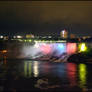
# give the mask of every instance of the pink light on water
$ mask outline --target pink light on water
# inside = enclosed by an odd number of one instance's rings
[[[77,80],[76,82],[77,78],[76,80],[77,71],[76,73],[77,69],[75,68],[77,68],[76,64],[70,63],[68,63],[67,66],[67,74],[70,84],[70,86],[76,86],[77,84]]]
[[[74,54],[77,50],[77,44],[75,43],[67,43],[67,53],[70,54]]]

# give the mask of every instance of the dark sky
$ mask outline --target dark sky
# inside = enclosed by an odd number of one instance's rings
[[[59,34],[60,31],[64,29],[64,28],[68,30],[69,33],[73,33],[79,36],[82,35],[92,35],[92,3],[90,0],[89,2],[85,1],[50,1],[34,1],[7,1],[1,2],[0,0],[0,32],[3,33],[15,33],[19,32],[23,33],[28,32],[32,33],[36,35],[41,35],[55,34]]]

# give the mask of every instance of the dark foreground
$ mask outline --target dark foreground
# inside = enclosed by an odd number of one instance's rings
[[[81,64],[67,63],[62,63],[58,62],[58,63],[53,62],[49,62],[43,61],[45,62],[40,61],[18,60],[2,60],[4,61],[0,61],[0,92],[10,91],[13,92],[20,91],[24,91],[39,92],[37,91],[46,92],[89,92],[87,91],[91,92],[92,90],[92,66],[91,64],[87,64],[79,63]]]

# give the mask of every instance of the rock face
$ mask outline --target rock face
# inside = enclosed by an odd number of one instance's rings
[[[69,62],[80,63],[86,63],[90,61],[91,63],[92,57],[85,53],[76,53],[78,54],[74,54],[69,57],[67,61]]]
[[[53,54],[51,55],[46,55],[36,58],[36,60],[46,61],[53,62],[67,62],[67,60],[69,56],[67,53],[64,53],[59,56],[54,56]]]

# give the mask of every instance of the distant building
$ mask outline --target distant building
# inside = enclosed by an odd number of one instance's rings
[[[81,38],[86,39],[91,38],[91,36],[84,36]]]
[[[34,35],[32,34],[26,34],[26,38],[34,38]]]
[[[61,38],[68,38],[68,33],[65,29],[61,31],[60,34]]]
[[[14,39],[18,38],[19,39],[23,38],[23,36],[19,35],[13,36]]]
[[[8,40],[9,38],[9,36],[4,36],[4,38],[3,36],[4,40]]]
[[[23,38],[21,35],[17,35],[17,38]]]
[[[70,34],[70,38],[72,39],[75,38],[75,34]]]

